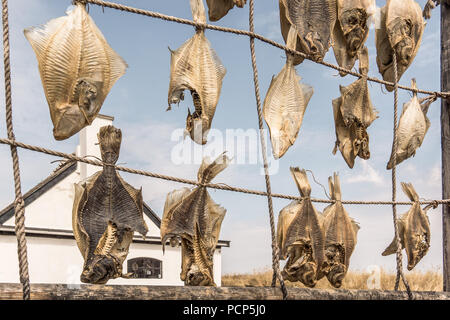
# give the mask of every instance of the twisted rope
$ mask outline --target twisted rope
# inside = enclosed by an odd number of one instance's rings
[[[224,32],[248,37],[259,40],[294,55],[300,56],[315,63],[320,64],[340,72],[360,78],[365,76],[368,81],[379,83],[388,86],[394,86],[393,82],[384,81],[374,77],[369,77],[360,73],[356,72],[322,61],[317,61],[304,53],[291,49],[284,45],[280,44],[261,35],[254,33],[251,29],[250,31],[201,23],[186,19],[165,15],[160,13],[131,7],[115,3],[98,0],[74,0],[74,3],[80,2],[84,4],[88,3],[113,9],[160,19],[167,21],[194,26],[194,27]],[[416,93],[431,95],[441,98],[450,98],[450,92],[443,92],[422,90],[402,85],[398,85],[398,88]]]
[[[85,157],[79,157],[74,155],[48,149],[19,142],[15,140],[0,138],[0,144],[10,145],[32,151],[63,158],[74,161],[81,162],[96,166],[114,166],[116,170],[133,174],[180,183],[198,186],[204,186],[208,188],[217,189],[221,190],[249,194],[267,197],[267,192],[235,187],[220,183],[214,184],[203,184],[193,180],[186,179],[140,170],[104,163],[102,161],[86,159]],[[341,203],[351,205],[387,205],[392,206],[392,204],[401,205],[412,205],[416,202],[370,201],[360,201],[342,200]],[[301,201],[302,197],[281,194],[271,193],[272,198]],[[424,205],[435,204],[450,204],[450,199],[443,200],[430,200],[420,201],[419,203]],[[337,202],[334,200],[310,198],[312,202],[330,204]]]
[[[265,138],[263,132],[264,129],[259,85],[257,63],[256,65],[255,42],[254,37],[250,37],[250,42],[251,56],[254,80],[255,93],[259,128],[260,132],[261,150],[263,159],[268,203],[272,246],[272,266],[273,270],[272,287],[276,287],[276,279],[278,278],[283,295],[283,299],[287,299],[287,289],[285,285],[284,280],[282,277],[279,265],[279,250],[276,239],[274,216],[269,172],[268,167],[266,144]],[[254,0],[250,0],[249,7],[249,26],[250,32],[254,33]]]
[[[19,275],[23,290],[23,300],[30,300],[30,288],[27,255],[27,247],[25,235],[25,231],[24,216],[25,206],[21,190],[21,186],[19,160],[16,146],[10,145],[12,161],[13,163],[13,171],[15,190],[15,199],[14,203],[15,213],[15,230],[17,241],[18,258],[19,262]],[[8,12],[8,0],[2,0],[2,12],[3,34],[4,64],[5,96],[6,122],[7,132],[9,140],[15,141],[14,130],[13,132],[12,109],[11,76],[10,55],[9,29]]]
[[[398,291],[400,277],[401,277],[406,288],[409,299],[412,300],[412,294],[408,283],[403,273],[402,258],[402,248],[398,228],[398,223],[396,205],[396,196],[397,192],[396,188],[397,184],[396,177],[397,152],[398,148],[398,133],[397,135],[398,127],[398,75],[397,56],[395,50],[393,53],[394,79],[395,81],[394,90],[394,118],[393,141],[393,146],[392,151],[393,155],[392,180],[392,202],[393,218],[395,234],[395,238],[397,246],[396,255],[397,272],[395,284],[395,291]]]

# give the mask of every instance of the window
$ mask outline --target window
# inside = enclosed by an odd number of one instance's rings
[[[130,277],[135,278],[154,278],[158,279],[162,278],[162,261],[153,258],[143,257],[139,257],[137,258],[131,259],[127,261],[127,272],[134,274]]]

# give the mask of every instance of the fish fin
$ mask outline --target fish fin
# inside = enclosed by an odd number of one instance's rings
[[[309,197],[311,193],[311,188],[308,180],[307,177],[306,171],[297,167],[291,167],[290,169],[291,173],[293,176],[299,191],[302,197]]]
[[[208,183],[228,166],[231,161],[231,159],[226,156],[225,152],[222,154],[212,162],[209,157],[205,157],[203,160],[198,172],[198,181],[204,183]]]
[[[401,185],[404,192],[408,197],[410,200],[415,202],[419,201],[419,196],[415,190],[412,184],[413,183],[406,183],[402,182]]]

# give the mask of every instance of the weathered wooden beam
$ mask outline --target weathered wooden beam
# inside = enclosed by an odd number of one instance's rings
[[[442,193],[443,199],[450,199],[450,101],[442,98],[441,111],[441,135],[442,157]],[[445,92],[450,90],[450,1],[441,1],[441,91]],[[443,225],[443,287],[445,292],[450,292],[450,206],[443,205],[442,217]]]
[[[77,288],[61,284],[31,284],[31,299],[50,300],[163,300],[282,300],[282,293],[280,288],[266,287],[199,287],[165,286],[115,285],[81,285]],[[289,299],[302,300],[408,300],[406,292],[371,290],[331,290],[296,288],[289,288]],[[0,285],[0,300],[17,299],[22,299],[22,290],[19,284],[4,284]],[[421,300],[450,300],[450,293],[440,292],[413,292],[414,299]]]

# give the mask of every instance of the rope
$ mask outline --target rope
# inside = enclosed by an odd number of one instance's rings
[[[10,145],[12,161],[13,163],[13,170],[15,189],[15,199],[14,203],[15,213],[15,231],[18,245],[17,247],[18,253],[20,281],[22,285],[23,295],[24,300],[30,300],[30,287],[28,270],[27,251],[27,247],[25,235],[25,231],[24,216],[25,206],[21,190],[19,160],[16,146]],[[6,125],[9,140],[15,141],[14,130],[13,132],[12,109],[11,74],[10,57],[9,29],[8,12],[8,0],[2,0],[3,45],[4,53],[4,69],[5,91]]]
[[[379,83],[388,86],[395,86],[393,82],[384,81],[374,77],[368,77],[360,73],[356,72],[322,61],[317,61],[304,53],[291,49],[284,45],[280,44],[261,35],[257,34],[250,30],[249,31],[226,27],[222,27],[203,23],[199,23],[191,20],[165,15],[160,13],[131,7],[115,3],[98,0],[74,0],[74,2],[88,3],[100,6],[127,12],[146,16],[164,20],[193,26],[199,28],[214,30],[248,37],[259,40],[294,55],[300,56],[315,63],[320,64],[340,72],[354,76],[359,78],[366,77],[368,81]],[[450,97],[450,92],[443,92],[422,90],[402,85],[398,85],[398,88],[416,93],[431,95],[441,98]]]
[[[33,151],[42,153],[53,156],[61,157],[69,160],[81,162],[96,166],[113,166],[116,170],[133,174],[180,183],[198,186],[204,186],[208,188],[217,189],[221,190],[249,194],[267,197],[267,192],[254,190],[238,187],[233,187],[222,183],[212,184],[202,184],[197,181],[170,176],[142,170],[138,170],[120,166],[108,164],[101,161],[87,159],[84,157],[79,157],[74,155],[48,149],[41,147],[29,145],[15,140],[0,138],[0,144],[10,145]],[[360,201],[342,200],[340,203],[350,205],[387,205],[392,206],[392,204],[401,205],[412,205],[416,202],[372,201]],[[301,201],[302,197],[280,194],[271,193],[272,198],[277,198],[289,200]],[[436,204],[450,204],[450,199],[443,200],[432,200],[420,201],[419,203],[423,205]],[[328,204],[334,203],[337,201],[333,200],[311,198],[312,202]]]
[[[281,274],[279,264],[279,250],[276,239],[273,205],[271,191],[270,176],[269,176],[267,156],[266,143],[263,132],[264,128],[263,124],[260,93],[255,51],[255,42],[254,37],[250,37],[250,44],[252,65],[254,78],[254,82],[258,121],[260,132],[260,137],[264,167],[269,213],[272,245],[272,264],[273,270],[272,287],[276,287],[276,280],[278,277],[283,295],[283,299],[286,300],[288,295],[287,289]],[[251,33],[254,33],[254,0],[250,0],[249,7],[249,28]]]
[[[402,248],[398,228],[398,221],[397,217],[396,204],[395,205],[397,191],[396,188],[397,185],[396,176],[397,152],[398,148],[398,133],[397,135],[398,127],[398,75],[397,56],[395,50],[393,53],[394,81],[395,79],[394,92],[394,114],[393,145],[392,152],[393,156],[392,179],[392,198],[393,220],[394,224],[395,236],[397,247],[396,254],[397,272],[395,284],[395,291],[398,291],[400,277],[401,277],[406,288],[409,299],[412,300],[412,294],[408,283],[403,273],[402,258]]]

